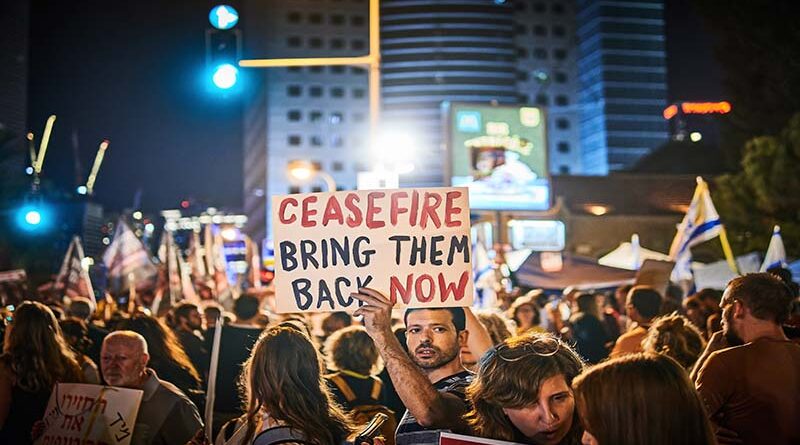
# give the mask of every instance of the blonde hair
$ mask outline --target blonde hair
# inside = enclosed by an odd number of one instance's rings
[[[642,345],[645,352],[650,352],[669,356],[677,361],[684,369],[691,370],[705,347],[705,341],[698,328],[691,323],[686,317],[674,313],[656,319],[650,327]]]

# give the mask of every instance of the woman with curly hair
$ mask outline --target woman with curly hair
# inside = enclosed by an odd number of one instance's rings
[[[510,338],[485,354],[479,362],[476,377],[467,389],[467,395],[473,408],[466,416],[470,426],[477,436],[521,443],[540,445],[571,445],[580,443],[582,431],[575,409],[575,403],[571,386],[573,379],[580,374],[584,366],[580,357],[563,341],[548,334],[530,334]]]
[[[717,443],[702,402],[686,372],[675,360],[663,354],[640,353],[610,360],[592,368],[584,374],[575,379],[574,387],[578,410],[586,431],[583,436],[583,445],[668,445],[675,444],[698,445],[713,445]]]
[[[128,319],[121,321],[118,330],[131,330],[143,336],[147,342],[150,359],[148,366],[153,369],[160,378],[173,384],[187,395],[200,407],[202,406],[201,378],[172,330],[168,328],[157,318],[138,312]]]
[[[0,357],[0,444],[31,444],[31,432],[34,422],[42,418],[53,387],[57,383],[83,383],[82,371],[73,353],[63,338],[59,325],[52,311],[46,306],[37,302],[24,302],[16,309],[12,320],[6,329],[3,347],[3,353]]]
[[[294,327],[276,326],[266,330],[258,340],[242,371],[240,385],[245,396],[246,412],[243,416],[230,422],[223,427],[216,439],[218,445],[241,445],[255,443],[289,443],[323,445],[339,445],[351,434],[350,419],[334,401],[332,396],[323,379],[324,366],[321,358],[310,339]]]
[[[656,319],[650,327],[642,345],[645,352],[664,354],[674,359],[689,372],[705,348],[706,343],[699,329],[684,316],[673,313]]]

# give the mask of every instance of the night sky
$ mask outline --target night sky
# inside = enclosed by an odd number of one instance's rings
[[[214,2],[191,0],[116,2],[101,1],[59,2],[34,0],[31,13],[29,100],[29,124],[39,137],[48,114],[55,113],[58,117],[43,173],[65,190],[84,183],[99,143],[104,136],[112,140],[96,184],[96,199],[112,211],[132,206],[137,191],[141,189],[141,205],[147,212],[176,207],[181,199],[190,198],[202,205],[238,210],[241,206],[242,136],[240,99],[236,97],[223,98],[208,91],[205,75],[204,32],[208,25],[207,15]],[[666,0],[669,99],[721,99],[718,70],[701,22],[688,8],[689,0]],[[79,145],[80,181],[76,175],[72,138],[76,131]]]

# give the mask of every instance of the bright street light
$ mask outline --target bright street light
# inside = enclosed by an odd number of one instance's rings
[[[313,178],[315,175],[325,182],[328,191],[333,192],[337,190],[336,184],[334,178],[329,174],[319,169],[316,165],[309,161],[305,160],[291,160],[287,166],[287,174],[293,179],[300,182],[306,182]]]

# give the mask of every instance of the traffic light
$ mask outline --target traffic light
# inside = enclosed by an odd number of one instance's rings
[[[49,207],[40,202],[26,203],[16,210],[16,222],[18,227],[23,230],[29,232],[43,232],[48,230],[53,224],[53,219]]]
[[[213,8],[209,15],[209,21],[214,28],[206,30],[206,64],[211,83],[219,90],[229,90],[235,87],[239,80],[238,62],[241,58],[241,31],[233,28],[238,22],[238,14],[234,8],[226,5],[220,5]]]

